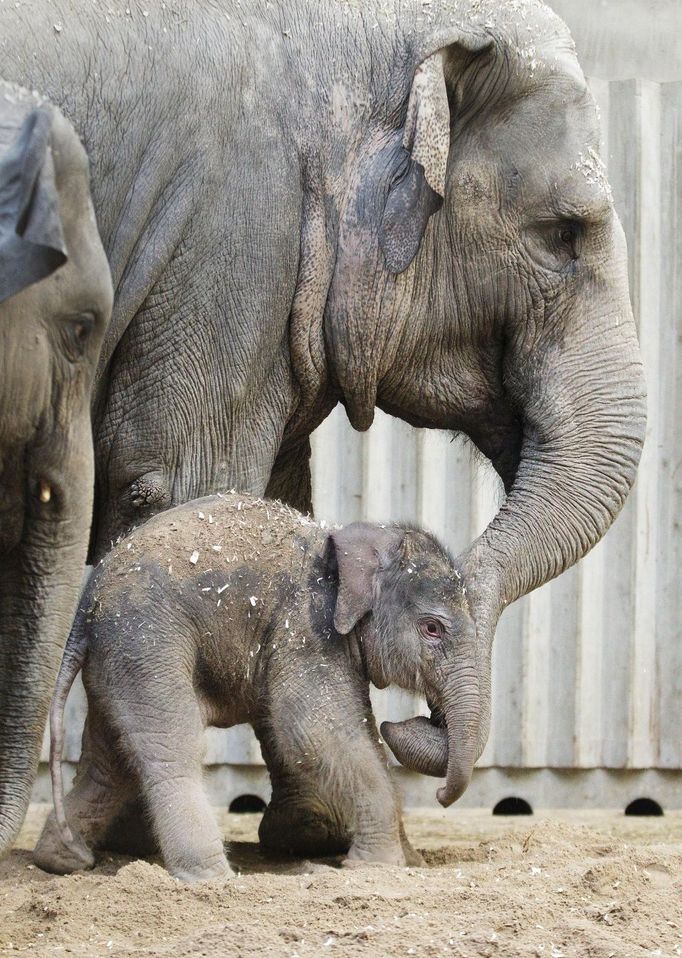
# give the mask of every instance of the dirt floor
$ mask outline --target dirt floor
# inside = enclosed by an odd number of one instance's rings
[[[30,849],[46,812],[45,806],[33,807],[17,848],[0,866],[0,955],[86,955],[243,956],[305,958],[312,956],[540,956],[544,958],[619,958],[682,955],[682,811],[659,818],[629,818],[610,812],[555,812],[515,818],[493,817],[489,811],[424,811],[407,815],[407,830],[414,844],[423,851],[427,864],[423,869],[376,866],[348,869],[333,863],[270,862],[260,857],[255,840],[259,815],[224,815],[225,834],[232,840],[230,859],[240,875],[228,881],[182,886],[156,864],[108,855],[94,871],[67,878],[47,875],[31,864]]]

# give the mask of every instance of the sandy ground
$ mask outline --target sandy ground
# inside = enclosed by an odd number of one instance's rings
[[[0,955],[69,955],[258,956],[430,956],[540,956],[544,958],[617,958],[682,955],[682,811],[659,818],[630,818],[607,812],[555,812],[520,818],[493,817],[489,811],[421,811],[407,815],[407,830],[414,844],[425,853],[426,868],[375,866],[347,869],[334,862],[278,862],[262,859],[255,843],[259,815],[224,815],[225,834],[232,840],[230,856],[240,875],[228,881],[181,886],[157,864],[108,855],[94,871],[64,878],[47,875],[32,865],[29,851],[47,809],[34,806],[16,849],[0,866]]]

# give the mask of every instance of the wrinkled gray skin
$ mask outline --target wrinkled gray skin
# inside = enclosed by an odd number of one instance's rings
[[[79,596],[90,525],[94,478],[90,407],[94,372],[113,298],[110,274],[98,233],[89,188],[88,160],[76,134],[58,110],[35,95],[0,81],[0,855],[10,847],[27,809],[53,684]]]
[[[269,847],[302,855],[348,852],[350,861],[420,862],[404,835],[397,799],[370,706],[369,681],[382,688],[392,683],[426,696],[458,726],[457,703],[469,680],[460,668],[463,635],[473,639],[474,629],[452,560],[431,535],[412,528],[358,523],[330,532],[285,505],[236,495],[203,498],[155,517],[110,552],[90,580],[66,650],[51,711],[51,754],[55,807],[35,850],[36,864],[59,873],[94,865],[94,851],[129,798],[142,793],[167,869],[178,878],[194,880],[229,874],[221,836],[202,786],[203,728],[251,722],[256,732],[279,799],[269,806],[260,825],[260,840]],[[64,702],[82,663],[89,712],[76,784],[63,802],[61,775]],[[467,788],[471,768],[451,762],[443,792],[451,801]]]
[[[30,1],[0,11],[0,53],[14,76],[58,96],[96,162],[94,198],[117,289],[114,316],[100,365],[95,414],[97,480],[93,555],[98,558],[120,534],[159,510],[224,487],[280,497],[299,507],[310,505],[309,434],[339,401],[358,430],[368,428],[376,406],[413,424],[463,432],[489,458],[506,485],[507,498],[489,528],[457,559],[477,637],[468,647],[470,682],[463,748],[472,764],[486,741],[489,725],[491,644],[503,607],[573,564],[599,540],[620,510],[634,479],[645,429],[645,390],[628,292],[625,241],[598,158],[598,119],[565,25],[537,0],[399,2],[178,0],[171,4],[61,2],[58,33],[52,6]],[[416,766],[432,763],[432,751],[410,725],[391,729],[393,750]]]

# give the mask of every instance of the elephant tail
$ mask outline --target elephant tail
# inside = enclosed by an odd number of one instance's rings
[[[65,648],[50,708],[50,752],[49,763],[56,823],[63,843],[77,855],[79,851],[79,844],[72,832],[66,817],[64,805],[64,789],[62,769],[64,742],[64,713],[66,701],[76,677],[83,667],[87,649],[87,629],[85,623],[86,615],[79,609]]]

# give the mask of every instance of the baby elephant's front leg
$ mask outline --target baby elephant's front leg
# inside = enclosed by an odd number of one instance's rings
[[[334,809],[339,820],[347,823],[352,839],[347,858],[349,862],[379,862],[403,865],[407,863],[404,845],[401,815],[398,798],[389,774],[386,758],[378,743],[378,733],[371,714],[359,729],[339,729],[339,735],[329,731],[323,736],[324,752],[318,754],[316,766],[312,764],[309,748],[306,764],[310,773],[315,769],[321,783],[321,794],[330,808]]]
[[[350,748],[347,760],[353,762],[355,775],[347,780],[353,782],[352,799],[353,840],[347,856],[349,862],[380,862],[403,865],[412,863],[406,855],[406,849],[403,843],[403,830],[399,802],[385,760],[373,743],[368,741],[365,748]]]

